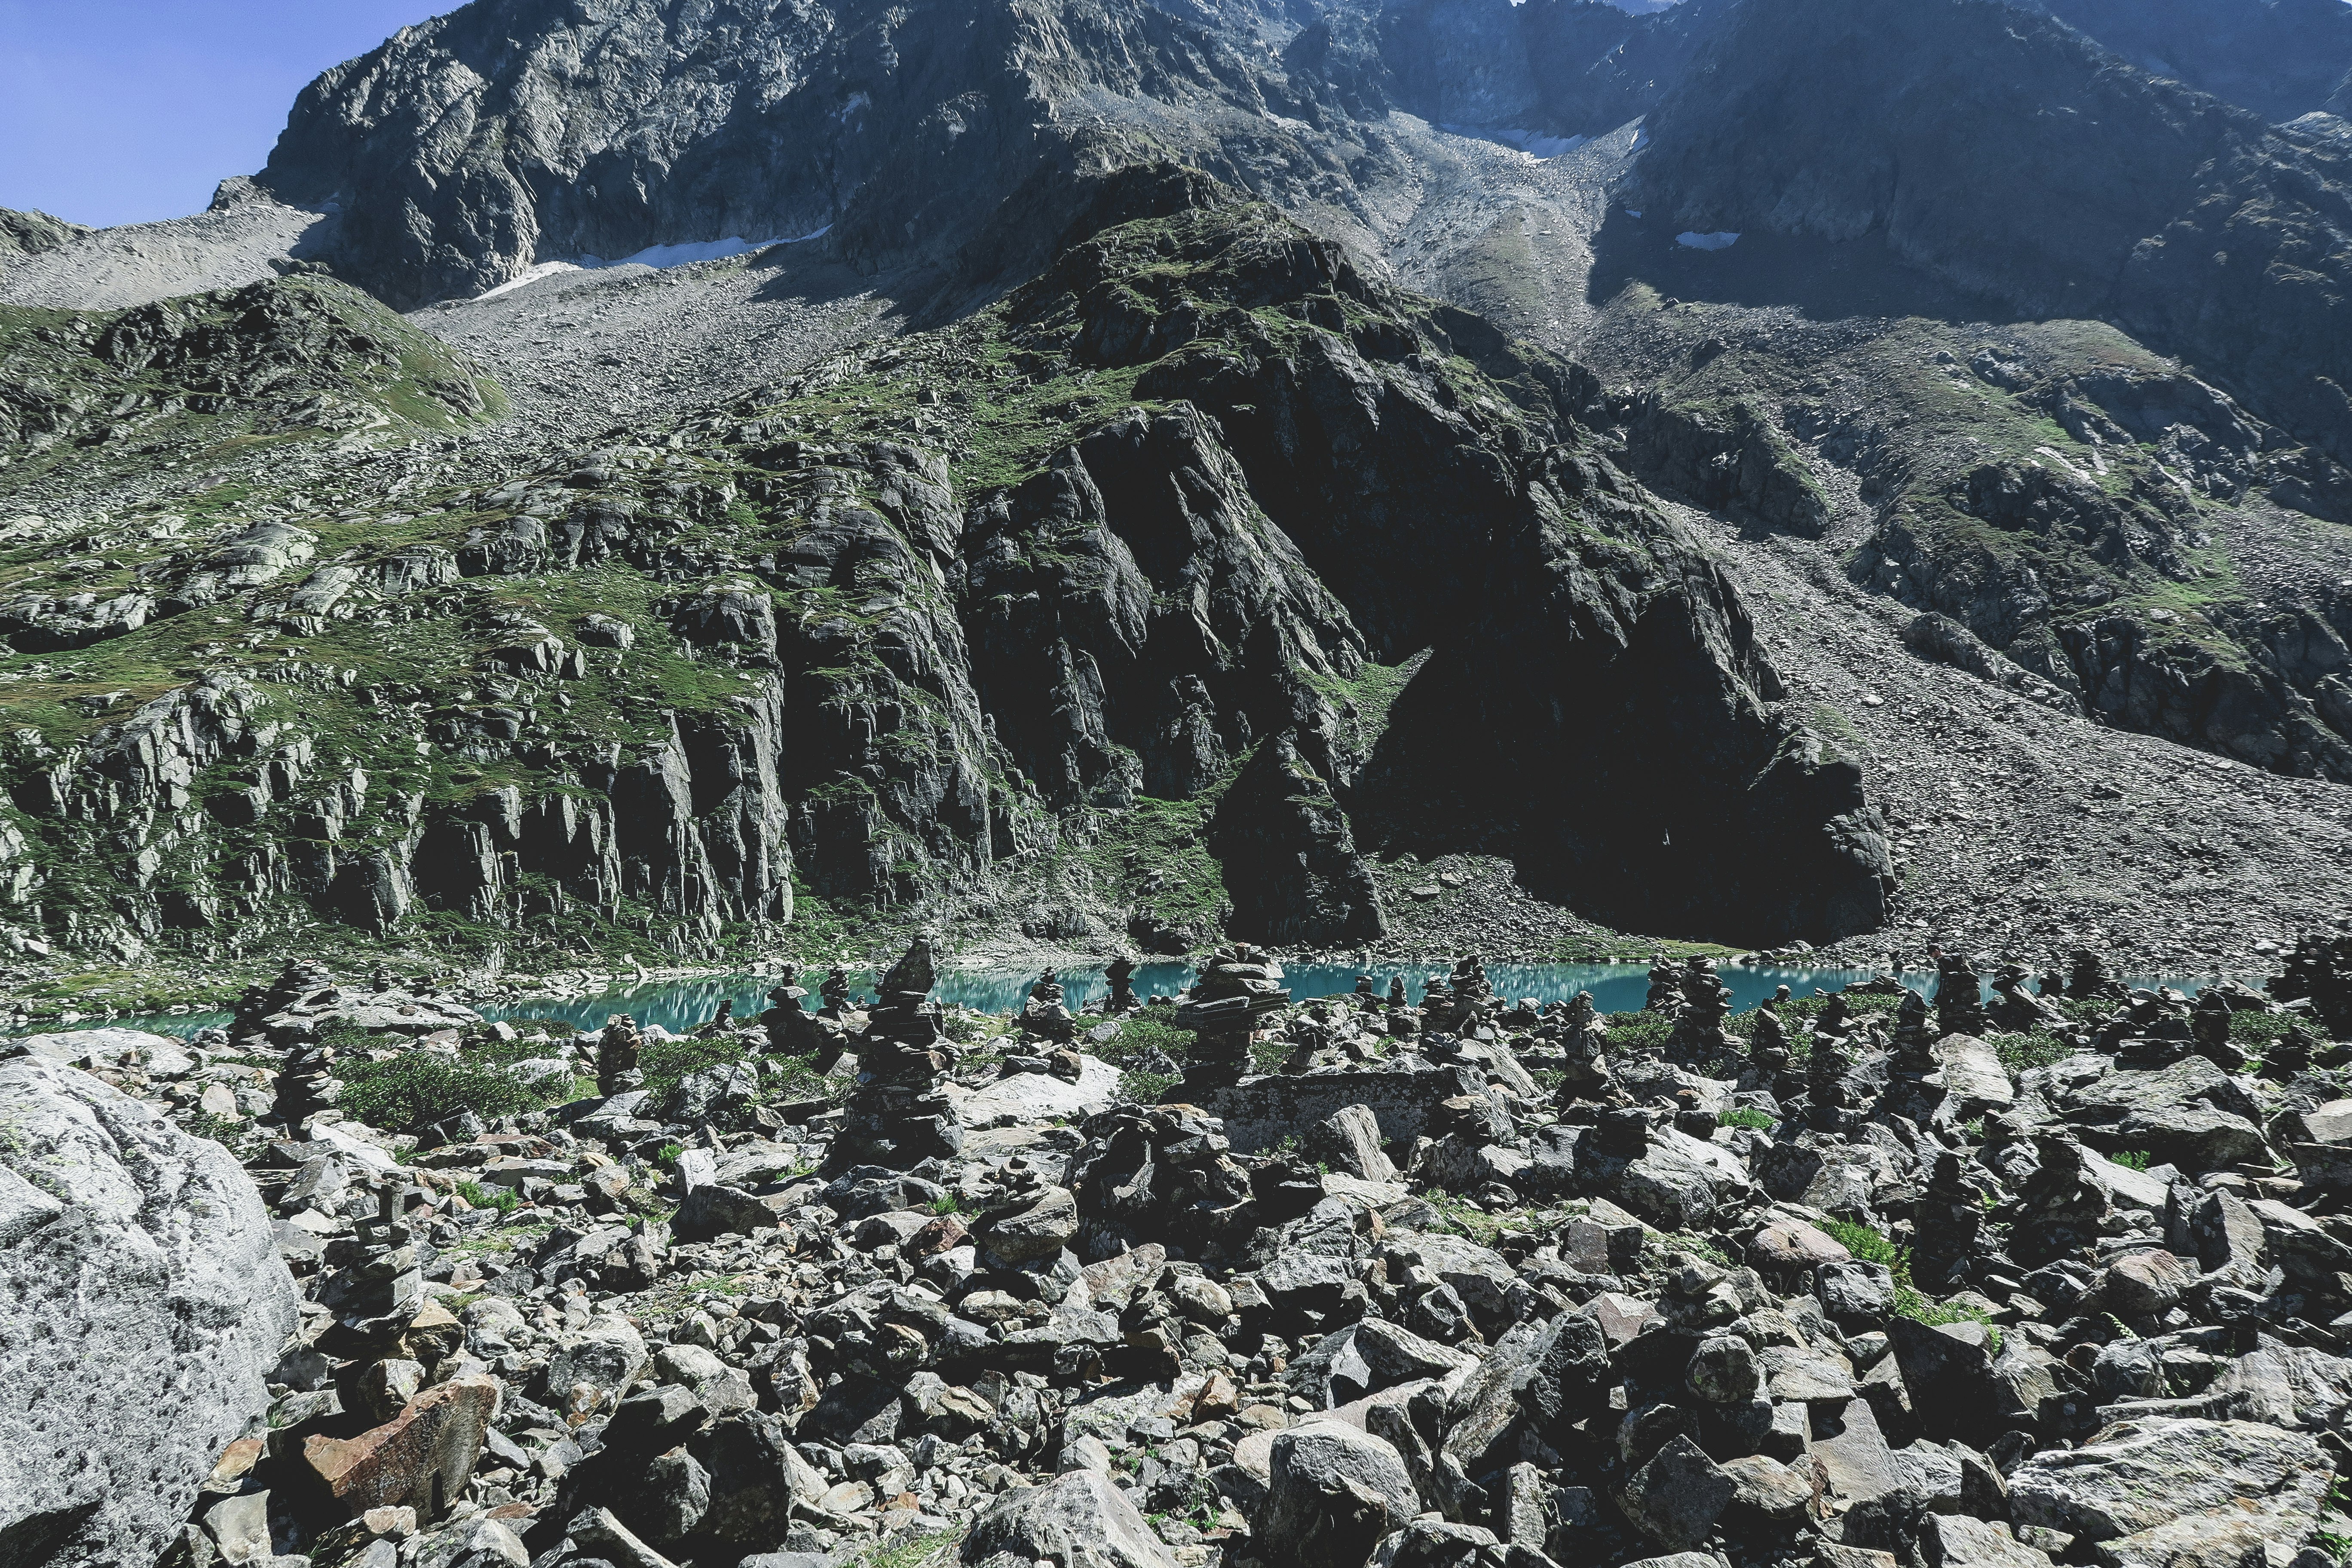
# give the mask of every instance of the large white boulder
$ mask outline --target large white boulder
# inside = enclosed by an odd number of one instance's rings
[[[47,1056],[25,1054],[0,1062],[0,1561],[148,1568],[182,1521],[222,1449],[268,1405],[266,1379],[298,1319],[297,1289],[272,1243],[269,1216],[244,1170],[219,1144],[184,1134],[147,1106]]]

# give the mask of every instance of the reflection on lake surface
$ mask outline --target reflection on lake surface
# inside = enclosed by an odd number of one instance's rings
[[[709,1021],[723,1001],[732,1000],[736,1016],[749,1018],[765,1008],[774,975],[741,974],[654,983],[585,997],[527,999],[482,1009],[491,1018],[548,1017],[593,1030],[618,1012],[677,1033]],[[1636,964],[1491,965],[1486,973],[1500,996],[1549,1003],[1589,989],[1603,1012],[1638,1011],[1647,999],[1647,966]],[[1799,997],[1870,979],[1872,970],[1838,968],[1745,967],[1724,965],[1717,972],[1732,992],[1734,1010],[1750,1009],[1784,984]],[[1444,968],[1440,964],[1358,967],[1328,963],[1286,964],[1286,983],[1296,1000],[1351,991],[1359,973],[1369,973],[1383,994],[1392,975],[1403,975],[1410,1000],[1420,1001],[1423,982]],[[1019,1007],[1039,972],[946,970],[933,994],[939,1000],[988,1012],[1003,1013]],[[1170,961],[1139,965],[1132,981],[1139,995],[1172,994],[1191,983],[1195,970],[1184,962]],[[184,1037],[230,1022],[228,1014],[209,1013],[116,1019],[114,1025]],[[1074,1011],[1108,989],[1100,969],[1061,971],[1066,1003]],[[2192,979],[2126,976],[2130,985],[2171,984],[2193,994],[2200,983]],[[1915,990],[1931,994],[1936,976],[1923,970],[1897,975]],[[802,982],[811,989],[802,1006],[814,1011],[820,1004],[814,988],[824,971],[804,969]],[[851,974],[854,996],[871,996],[877,976],[869,972]],[[95,1019],[47,1028],[95,1027]]]

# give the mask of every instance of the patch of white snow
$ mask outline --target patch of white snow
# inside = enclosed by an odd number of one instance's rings
[[[585,254],[572,261],[551,261],[536,264],[520,275],[476,297],[481,300],[495,298],[562,273],[635,265],[662,269],[732,258],[778,245],[798,244],[822,237],[831,230],[829,224],[803,236],[750,241],[735,236],[718,240],[651,247],[625,258],[611,260]]]
[[[1688,230],[1676,236],[1676,243],[1681,246],[1706,251],[1717,251],[1728,248],[1735,244],[1741,236],[1737,232],[1716,232],[1703,234]]]
[[[1441,123],[1436,128],[1450,133],[1499,143],[1515,149],[1539,162],[1560,156],[1585,144],[1591,138],[1580,135],[1559,137],[1518,128],[1504,128]]]
[[[520,289],[549,277],[583,269],[579,264],[561,261],[551,261],[538,264],[527,269],[517,277],[478,296],[479,300],[492,299]]]

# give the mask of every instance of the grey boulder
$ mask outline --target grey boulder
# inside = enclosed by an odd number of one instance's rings
[[[1176,1568],[1172,1552],[1157,1538],[1132,1502],[1100,1472],[1085,1468],[1062,1474],[1045,1486],[1009,1492],[976,1522],[962,1548],[962,1562],[976,1564],[1002,1556],[1027,1565],[1047,1559],[1064,1568]]]
[[[2150,1418],[2109,1426],[2079,1449],[2038,1452],[2010,1478],[2012,1516],[2019,1524],[2045,1526],[2105,1545],[2101,1555],[2125,1563],[2163,1558],[2171,1544],[2221,1527],[2248,1528],[2276,1540],[2299,1542],[2315,1527],[2332,1479],[2332,1468],[2318,1443],[2305,1434],[2245,1421]]]
[[[1257,1556],[1287,1568],[1360,1568],[1383,1536],[1412,1521],[1423,1506],[1402,1456],[1386,1439],[1334,1420],[1318,1420],[1279,1433],[1272,1444],[1267,1500],[1256,1526]]]
[[[271,1242],[271,1221],[247,1175],[220,1145],[184,1134],[149,1108],[90,1077],[38,1055],[0,1061],[0,1562],[59,1562],[147,1568],[177,1530],[222,1449],[268,1405],[266,1381],[298,1319],[296,1287]]]
[[[1307,1157],[1327,1163],[1338,1171],[1370,1181],[1384,1182],[1395,1179],[1396,1170],[1382,1146],[1378,1121],[1368,1106],[1350,1104],[1307,1129],[1302,1141]]]

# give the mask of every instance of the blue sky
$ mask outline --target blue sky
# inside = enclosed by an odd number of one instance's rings
[[[398,28],[455,7],[459,0],[0,0],[0,207],[39,209],[79,223],[107,226],[180,216],[205,208],[219,179],[260,169],[300,88],[323,69],[365,52]]]

